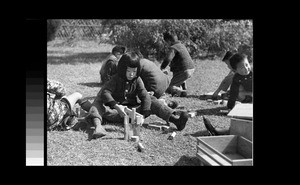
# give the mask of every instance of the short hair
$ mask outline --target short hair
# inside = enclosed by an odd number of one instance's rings
[[[124,78],[126,77],[126,73],[127,67],[136,68],[137,68],[137,77],[140,76],[140,72],[141,68],[140,63],[140,58],[137,52],[133,51],[131,51],[123,54],[118,63],[117,70],[118,75]]]
[[[178,40],[177,36],[174,34],[169,33],[171,32],[165,32],[163,35],[164,40],[167,41],[176,42],[174,41]]]
[[[229,60],[234,54],[233,52],[229,51],[228,50],[222,60],[223,61]]]
[[[237,68],[237,64],[241,62],[247,58],[248,57],[244,54],[241,54],[237,53],[235,54],[229,59],[230,65],[232,68],[232,69],[236,70]]]
[[[120,52],[122,54],[124,54],[126,49],[126,48],[127,47],[118,45],[116,46],[112,49],[112,53],[115,54],[113,53]]]

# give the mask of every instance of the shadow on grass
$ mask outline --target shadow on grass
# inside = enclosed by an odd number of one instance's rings
[[[202,109],[196,110],[196,114],[197,112],[196,116],[209,115],[215,115],[224,116],[224,114],[219,111],[222,110],[228,110],[226,106],[222,107],[219,107],[206,109]]]
[[[184,155],[185,156],[180,157],[180,159],[173,165],[176,166],[201,166],[201,162],[200,159],[199,159],[196,157],[192,157]]]
[[[88,82],[86,83],[78,83],[78,85],[86,86],[89,87],[93,87],[91,88],[96,87],[102,87],[102,85],[98,82]]]
[[[187,95],[186,98],[196,98],[202,100],[212,99],[211,98],[211,96],[205,95],[194,95],[190,94],[192,95]],[[213,100],[219,100],[222,98],[218,96],[216,99]]]
[[[189,133],[184,134],[184,136],[189,136],[187,135],[194,137],[195,137],[210,136],[209,132],[206,130],[200,130],[202,131],[198,131],[194,133],[189,134]]]
[[[97,52],[93,52],[91,53],[78,53],[69,55],[55,56],[47,56],[47,64],[70,64],[87,63],[94,63],[103,61],[110,53],[108,52],[101,52],[103,53]],[[55,53],[54,51],[53,53]]]

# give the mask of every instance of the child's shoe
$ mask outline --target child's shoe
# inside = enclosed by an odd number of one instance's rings
[[[180,116],[179,118],[175,118],[175,115],[172,114],[169,120],[171,122],[175,124],[177,128],[178,131],[180,131],[184,129],[188,120],[189,116],[187,112],[181,112]]]

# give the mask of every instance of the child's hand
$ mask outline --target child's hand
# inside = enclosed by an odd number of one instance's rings
[[[122,118],[126,116],[125,110],[123,110],[127,107],[125,106],[116,104],[114,108],[118,111],[118,113]]]

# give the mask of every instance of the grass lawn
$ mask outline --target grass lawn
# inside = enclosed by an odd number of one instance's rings
[[[92,131],[83,121],[79,130],[59,131],[53,131],[47,132],[47,165],[52,166],[60,165],[69,166],[105,165],[114,166],[118,165],[165,166],[192,166],[200,164],[196,156],[196,137],[207,135],[201,115],[205,115],[211,122],[215,126],[223,128],[229,128],[230,122],[230,118],[218,113],[220,109],[226,109],[221,105],[215,105],[199,98],[202,93],[215,91],[221,81],[227,74],[229,70],[224,63],[218,60],[195,60],[196,68],[193,77],[187,81],[188,93],[188,97],[183,98],[175,97],[167,97],[167,99],[172,99],[177,100],[184,109],[197,111],[197,115],[193,118],[189,119],[186,128],[182,131],[177,133],[176,137],[172,140],[167,139],[170,133],[143,128],[141,134],[143,144],[145,148],[144,152],[138,152],[136,143],[123,140],[124,135],[123,130],[123,125],[118,123],[103,125],[110,134],[100,139],[92,140],[90,138]],[[72,47],[64,46],[55,41],[48,44],[47,49],[47,78],[57,80],[64,84],[68,94],[76,91],[81,93],[84,98],[92,102],[100,89],[99,82],[100,81],[99,72],[101,65],[101,60],[105,58],[111,50],[112,45],[102,45],[87,43],[80,43]],[[163,121],[153,114],[144,121],[149,123]],[[171,122],[171,127],[175,127]]]

